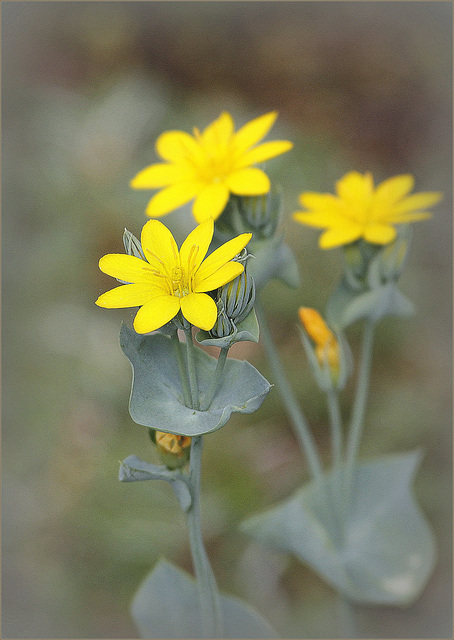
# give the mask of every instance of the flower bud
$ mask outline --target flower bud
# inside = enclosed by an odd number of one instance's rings
[[[257,196],[241,197],[237,199],[239,211],[244,222],[246,228],[254,232],[255,237],[260,236],[264,238],[268,238],[274,236],[278,224],[281,216],[281,194],[280,190],[274,189],[266,194]]]
[[[330,330],[321,316],[315,309],[301,307],[299,310],[299,317],[303,327],[315,344],[315,351],[319,364],[323,367],[328,365],[333,374],[337,375],[339,371],[339,345],[334,333]]]
[[[255,301],[255,285],[253,277],[248,273],[247,266],[247,261],[250,256],[245,248],[234,260],[244,265],[244,270],[237,278],[218,289],[216,302],[218,309],[218,318],[210,333],[215,337],[224,337],[229,335],[236,330],[236,325],[246,318],[252,309]]]
[[[154,429],[150,429],[150,436],[156,447],[159,455],[163,463],[169,468],[173,469],[181,467],[185,465],[189,459],[191,441],[191,437],[162,432]]]

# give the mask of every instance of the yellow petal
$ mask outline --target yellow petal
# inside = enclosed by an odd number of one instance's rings
[[[181,309],[186,320],[196,327],[208,331],[214,326],[217,318],[217,309],[216,304],[210,296],[204,293],[192,293],[181,298]]]
[[[162,295],[162,290],[156,288],[151,285],[139,284],[127,284],[113,289],[102,294],[96,301],[97,305],[104,308],[123,308],[141,306],[157,295]]]
[[[294,212],[293,217],[296,221],[306,225],[318,228],[341,227],[346,224],[350,224],[348,220],[340,214],[329,210],[325,211],[304,212]]]
[[[260,195],[268,192],[270,188],[270,182],[268,176],[261,170],[257,168],[245,168],[232,172],[226,179],[226,183],[231,192],[238,195]]]
[[[184,131],[173,130],[162,133],[158,138],[156,142],[156,151],[163,159],[173,163],[190,162],[199,159],[203,157],[200,146],[196,140],[189,134]]]
[[[340,198],[351,202],[368,204],[373,194],[373,182],[371,174],[367,173],[363,175],[357,172],[350,172],[336,183],[336,190]]]
[[[146,214],[151,217],[159,217],[164,215],[190,201],[195,197],[202,187],[197,181],[190,181],[175,184],[165,188],[156,194],[150,201],[146,210]]]
[[[169,295],[162,295],[164,296],[155,297],[140,308],[136,315],[133,325],[136,332],[140,334],[148,333],[161,327],[172,319],[178,312],[180,308],[180,298]]]
[[[308,209],[316,209],[314,210],[322,209],[324,210],[332,208],[338,210],[341,205],[339,199],[335,196],[331,194],[327,193],[304,192],[299,195],[299,201],[302,206]]]
[[[197,222],[201,223],[208,218],[217,219],[224,209],[229,197],[229,191],[227,187],[224,183],[216,183],[201,188],[195,200],[193,207],[193,214]]]
[[[207,220],[196,227],[187,237],[183,243],[180,250],[180,260],[182,269],[188,274],[194,274],[202,262],[206,255],[212,239],[214,231],[214,222],[212,218],[208,218]]]
[[[238,130],[234,137],[234,147],[236,151],[240,153],[258,143],[269,131],[273,125],[278,115],[277,111],[273,111],[252,120]]]
[[[222,245],[214,251],[204,260],[196,274],[196,282],[200,284],[204,280],[212,275],[222,266],[231,260],[242,251],[252,237],[252,233],[244,233],[230,240]]]
[[[397,215],[391,214],[389,217],[389,222],[392,224],[398,224],[407,223],[429,219],[434,215],[430,212],[410,212],[408,213],[404,213]]]
[[[396,230],[392,225],[388,224],[373,223],[368,225],[365,230],[363,235],[366,241],[375,244],[380,244],[382,245],[387,244],[395,239],[396,235]]]
[[[128,283],[141,283],[154,284],[156,277],[153,267],[147,262],[137,257],[124,254],[109,254],[102,257],[99,261],[99,267],[102,272],[108,275],[119,279]]]
[[[411,195],[405,198],[392,208],[392,215],[397,214],[406,213],[412,211],[417,211],[425,209],[439,202],[442,198],[442,194],[437,192],[423,192]]]
[[[234,123],[231,115],[227,112],[222,112],[220,116],[216,120],[206,127],[201,136],[201,141],[204,148],[206,149],[215,148],[213,149],[221,148],[225,148],[234,130]]]
[[[324,249],[328,249],[351,243],[352,242],[360,238],[362,234],[362,228],[358,225],[352,224],[340,227],[332,228],[324,232],[319,239],[319,246]]]
[[[414,179],[412,175],[408,174],[404,174],[393,177],[386,180],[376,187],[374,199],[381,202],[385,202],[392,204],[408,194],[413,189],[414,183]]]
[[[264,143],[242,154],[241,156],[235,164],[237,168],[247,167],[256,164],[260,163],[286,152],[292,148],[293,144],[289,141],[272,141],[270,142]]]
[[[229,262],[222,266],[210,276],[202,280],[201,280],[196,276],[193,287],[193,292],[203,292],[212,291],[226,284],[241,274],[244,269],[243,265],[238,262]]]
[[[158,220],[150,220],[144,225],[141,235],[141,242],[144,253],[147,259],[155,270],[163,274],[171,276],[172,270],[180,267],[178,247],[169,229]]]
[[[181,165],[159,163],[151,165],[142,170],[130,181],[130,187],[137,189],[151,189],[164,187],[177,182],[186,181],[193,179],[194,173],[189,166]]]

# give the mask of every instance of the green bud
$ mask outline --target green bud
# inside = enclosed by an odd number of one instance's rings
[[[254,232],[255,237],[259,236],[263,238],[268,238],[274,236],[281,216],[282,211],[281,200],[282,202],[281,189],[272,189],[269,193],[259,196],[241,197],[237,198],[238,208],[243,219],[247,230]]]
[[[234,260],[244,265],[244,270],[239,276],[229,283],[218,289],[216,301],[218,312],[218,317],[216,322],[210,333],[214,337],[226,337],[235,331],[238,324],[248,316],[253,307],[255,300],[255,284],[252,276],[247,269],[247,261],[250,256],[245,248]]]

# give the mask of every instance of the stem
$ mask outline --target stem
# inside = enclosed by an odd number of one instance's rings
[[[195,362],[194,343],[193,345],[192,330],[190,326],[184,329],[186,338],[187,352],[187,356],[189,376],[189,380],[191,392],[192,400],[192,407],[197,410],[199,410],[199,394]]]
[[[354,473],[362,431],[367,400],[371,365],[375,324],[374,320],[368,320],[364,328],[363,340],[356,394],[354,402],[348,435],[346,455],[346,465],[347,481],[346,494],[349,503],[351,499],[351,492],[353,488]]]
[[[342,511],[342,486],[343,480],[342,457],[342,420],[339,403],[339,395],[336,389],[331,389],[326,392],[330,422],[332,446],[333,470],[332,488],[331,492],[335,517],[338,522],[339,534],[340,541],[343,541],[344,525],[344,521],[343,516],[345,515]]]
[[[318,480],[323,481],[323,473],[321,463],[311,434],[306,420],[295,397],[285,373],[284,369],[274,342],[264,313],[259,302],[256,300],[256,309],[265,348],[274,377],[278,382],[277,389],[283,403],[292,423],[301,447],[305,453],[311,474],[313,478]]]
[[[213,378],[209,389],[202,403],[200,410],[204,411],[208,410],[219,388],[221,382],[227,356],[230,347],[222,347],[218,358]]]
[[[191,407],[192,405],[191,389],[190,388],[188,378],[188,374],[182,351],[181,350],[181,343],[178,337],[178,333],[176,330],[171,336],[177,358],[184,401],[186,406]]]
[[[342,422],[339,404],[338,392],[331,388],[327,393],[327,400],[330,419],[332,446],[333,467],[336,472],[340,469],[342,460]]]
[[[220,599],[216,581],[203,544],[200,513],[201,460],[203,442],[201,436],[194,436],[191,442],[190,467],[190,478],[192,498],[192,504],[187,514],[187,519],[192,558],[199,594],[202,620],[203,638],[223,638],[223,623]]]

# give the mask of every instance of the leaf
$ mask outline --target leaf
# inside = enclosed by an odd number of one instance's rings
[[[160,560],[144,581],[134,598],[131,609],[132,616],[143,638],[156,639],[203,638],[201,616],[197,585],[195,579],[185,572],[165,560]],[[221,603],[224,619],[224,638],[277,638],[276,634],[263,617],[241,600],[231,596],[221,594]]]
[[[119,478],[120,482],[129,482],[151,480],[166,480],[171,484],[183,511],[188,511],[192,503],[191,493],[188,485],[184,478],[183,474],[179,471],[170,470],[165,467],[145,462],[133,454],[120,463]]]
[[[179,435],[193,436],[205,434],[216,430],[225,425],[232,413],[252,413],[261,405],[270,388],[268,381],[248,362],[231,359],[227,359],[220,387],[208,411],[198,411],[185,405],[175,352],[170,338],[160,334],[140,335],[123,324],[120,335],[120,343],[133,368],[133,382],[129,408],[132,419],[140,425]],[[213,378],[217,360],[200,349],[195,349],[195,358],[200,396],[208,392]]]
[[[369,318],[375,321],[379,320],[385,316],[409,316],[413,314],[414,310],[412,303],[399,291],[395,284],[391,283],[381,286],[355,297],[343,310],[341,318],[341,325],[345,327],[362,318]]]
[[[209,332],[201,330],[195,335],[197,342],[206,346],[216,346],[220,348],[232,346],[235,343],[241,341],[249,341],[257,343],[259,342],[259,327],[255,311],[253,308],[246,318],[240,323],[239,323],[235,332],[228,336],[220,338],[215,338],[211,336]]]
[[[358,320],[363,318],[367,318],[377,321],[386,316],[408,316],[413,314],[414,308],[412,304],[399,290],[393,282],[386,284],[364,292],[359,292],[351,287],[344,277],[329,300],[326,309],[326,316],[329,325],[338,330],[344,329]]]
[[[419,452],[383,457],[359,464],[355,472],[353,488],[354,501],[345,515],[343,534],[340,539],[335,539],[340,527],[332,527],[333,508],[342,504],[345,497],[333,472],[324,477],[332,501],[327,512],[326,495],[321,487],[312,482],[276,507],[243,523],[242,529],[258,541],[272,548],[292,553],[312,568],[345,597],[357,602],[387,605],[408,605],[415,601],[422,591],[434,567],[435,559],[435,545],[432,533],[411,492],[411,484],[420,459]]]

